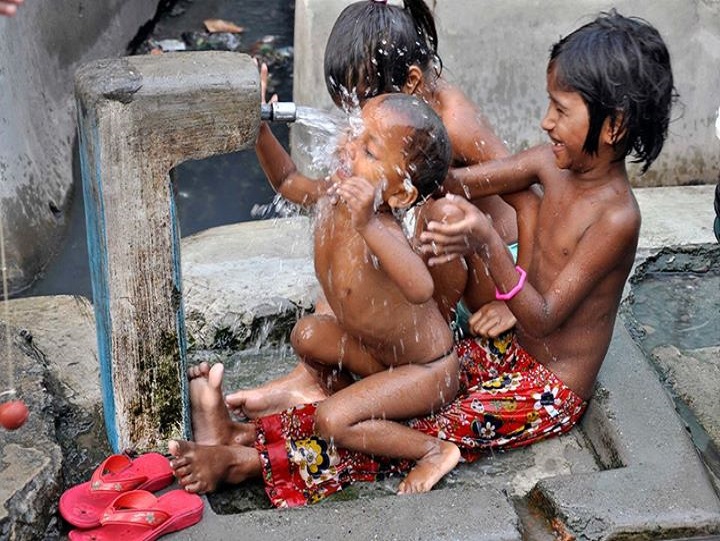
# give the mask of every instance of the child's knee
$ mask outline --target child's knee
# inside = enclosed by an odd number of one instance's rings
[[[307,357],[312,356],[313,351],[315,351],[315,345],[317,333],[316,331],[317,323],[316,319],[312,316],[307,316],[298,320],[292,329],[290,338],[291,344],[295,352],[301,357]]]
[[[452,223],[460,221],[463,217],[463,212],[456,206],[443,197],[434,201],[426,216],[427,221],[436,221],[444,223]]]
[[[348,426],[337,413],[337,408],[328,405],[328,401],[324,401],[319,404],[315,413],[315,432],[321,437],[329,442],[333,440],[335,444],[339,444],[344,433],[344,429]]]

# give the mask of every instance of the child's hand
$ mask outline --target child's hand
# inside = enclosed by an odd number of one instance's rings
[[[277,94],[273,94],[268,103],[266,99],[266,95],[268,84],[268,78],[269,76],[267,64],[263,63],[260,67],[260,76],[261,98],[261,102],[262,104],[278,102],[278,98]],[[257,58],[253,58],[253,61],[257,67],[258,63]]]
[[[436,221],[429,222],[425,231],[420,236],[422,254],[431,256],[428,261],[428,265],[433,266],[445,263],[477,251],[484,246],[486,237],[492,229],[492,224],[490,218],[479,210],[470,202],[460,196],[450,194],[445,197],[448,202],[453,204],[462,215],[461,219],[448,224]]]
[[[346,204],[351,214],[352,224],[356,230],[361,231],[367,226],[374,214],[376,201],[379,194],[375,187],[365,179],[360,177],[350,177],[343,180],[336,185],[336,193],[340,200]]]
[[[505,302],[499,301],[493,301],[484,305],[476,312],[471,316],[468,323],[473,334],[484,337],[494,338],[515,326],[517,320],[510,310]]]

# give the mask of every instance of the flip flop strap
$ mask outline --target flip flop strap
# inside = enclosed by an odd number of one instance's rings
[[[100,491],[121,493],[134,489],[147,481],[147,476],[141,475],[123,477],[122,479],[111,479],[106,473],[118,473],[127,468],[132,464],[132,460],[125,455],[111,455],[93,472],[90,484],[90,490],[94,492]]]
[[[101,519],[102,525],[130,525],[141,526],[149,528],[155,528],[172,517],[168,513],[159,509],[120,509],[108,508],[104,513]]]

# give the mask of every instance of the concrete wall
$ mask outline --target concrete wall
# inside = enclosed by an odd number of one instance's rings
[[[13,19],[0,18],[0,218],[3,227],[10,291],[17,291],[27,287],[35,276],[47,263],[61,241],[71,194],[73,146],[75,135],[73,76],[75,69],[88,60],[121,54],[140,27],[154,16],[158,2],[154,0],[27,0]]]
[[[665,39],[671,54],[675,79],[682,103],[675,108],[669,136],[662,154],[642,179],[632,170],[635,186],[662,186],[716,182],[720,168],[720,153],[714,133],[714,124],[720,100],[720,4],[718,0],[619,0],[612,2],[593,0],[514,0],[510,2],[491,0],[428,0],[435,11],[439,35],[439,52],[445,66],[444,75],[457,84],[477,103],[513,152],[547,140],[539,125],[546,107],[545,71],[550,48],[559,38],[592,19],[598,12],[615,7],[624,15],[641,17],[652,23]],[[349,0],[296,0],[294,100],[299,104],[330,108],[332,104],[324,84],[322,66],[325,44],[332,25]],[[304,135],[297,132],[292,138],[296,149]],[[296,152],[296,158],[304,164],[303,158]]]

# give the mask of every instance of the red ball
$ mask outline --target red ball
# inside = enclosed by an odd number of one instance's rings
[[[22,426],[26,421],[29,415],[29,411],[26,405],[20,400],[13,400],[0,404],[0,426],[8,430],[15,430]]]

